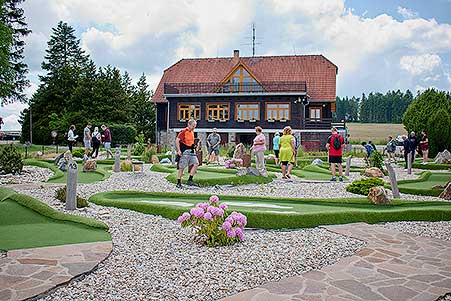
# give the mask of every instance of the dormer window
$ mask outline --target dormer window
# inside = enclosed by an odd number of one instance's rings
[[[257,92],[262,91],[262,87],[250,73],[241,65],[229,76],[229,77],[226,81],[223,88],[224,92],[236,93],[240,92],[244,93]]]

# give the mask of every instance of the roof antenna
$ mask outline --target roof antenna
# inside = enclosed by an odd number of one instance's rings
[[[255,54],[255,23],[252,23],[252,55],[254,58]]]

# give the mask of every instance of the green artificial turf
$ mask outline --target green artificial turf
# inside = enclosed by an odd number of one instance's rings
[[[267,177],[259,176],[252,176],[248,175],[242,176],[236,176],[236,170],[221,170],[215,171],[210,168],[204,170],[200,168],[196,173],[193,180],[201,186],[228,185],[260,184],[263,184],[271,182],[275,176],[271,174]],[[167,176],[166,179],[170,182],[177,183],[177,170]],[[188,179],[189,175],[186,171],[182,178],[182,183],[185,183]]]
[[[398,181],[398,187],[400,192],[417,195],[423,195],[438,196],[445,189],[437,188],[431,188],[435,185],[444,185],[451,181],[451,173],[432,173],[428,171],[423,171],[418,179],[408,180],[404,180]]]
[[[415,162],[412,166],[412,168],[427,170],[451,170],[451,164],[437,164],[429,162],[427,163],[429,164],[424,165],[420,163]]]
[[[0,249],[7,250],[41,247],[68,244],[111,240],[111,236],[107,233],[108,226],[102,222],[87,218],[63,213],[55,210],[47,205],[30,196],[19,194],[12,190],[0,187]]]
[[[300,199],[234,196],[220,196],[220,202],[225,202],[229,204],[229,211],[240,211],[248,217],[248,227],[271,229],[312,227],[320,225],[360,222],[374,223],[396,221],[430,221],[451,220],[451,203],[445,202],[426,202],[395,200],[393,205],[387,206],[378,206],[373,204],[366,198],[326,199]],[[209,195],[202,195],[167,193],[154,193],[131,191],[114,191],[93,195],[88,201],[101,205],[129,209],[146,213],[160,215],[174,220],[182,213],[190,210],[195,203],[202,202],[208,202]]]

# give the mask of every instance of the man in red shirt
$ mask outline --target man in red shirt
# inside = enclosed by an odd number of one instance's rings
[[[344,144],[344,140],[342,136],[338,134],[337,128],[333,127],[331,131],[332,131],[332,135],[328,137],[327,141],[326,146],[329,152],[329,162],[331,165],[332,176],[331,181],[336,181],[336,164],[338,165],[339,173],[339,181],[343,181],[342,155],[342,148]]]
[[[190,175],[188,180],[186,184],[192,186],[198,186],[198,184],[193,181],[193,177],[197,170],[199,164],[198,160],[197,155],[194,148],[194,130],[197,124],[195,120],[189,120],[186,128],[181,131],[178,135],[176,139],[176,146],[178,158],[178,177],[177,188],[182,188],[181,179],[185,168],[191,166]]]

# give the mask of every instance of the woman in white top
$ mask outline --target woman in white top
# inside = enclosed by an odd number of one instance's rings
[[[93,132],[92,135],[92,144],[93,150],[91,154],[92,159],[93,158],[97,158],[99,150],[99,148],[101,144],[101,135],[98,129],[98,127],[95,127]]]
[[[67,138],[68,144],[69,149],[72,154],[72,148],[76,141],[77,135],[74,135],[75,127],[75,125],[71,125],[69,129]]]

